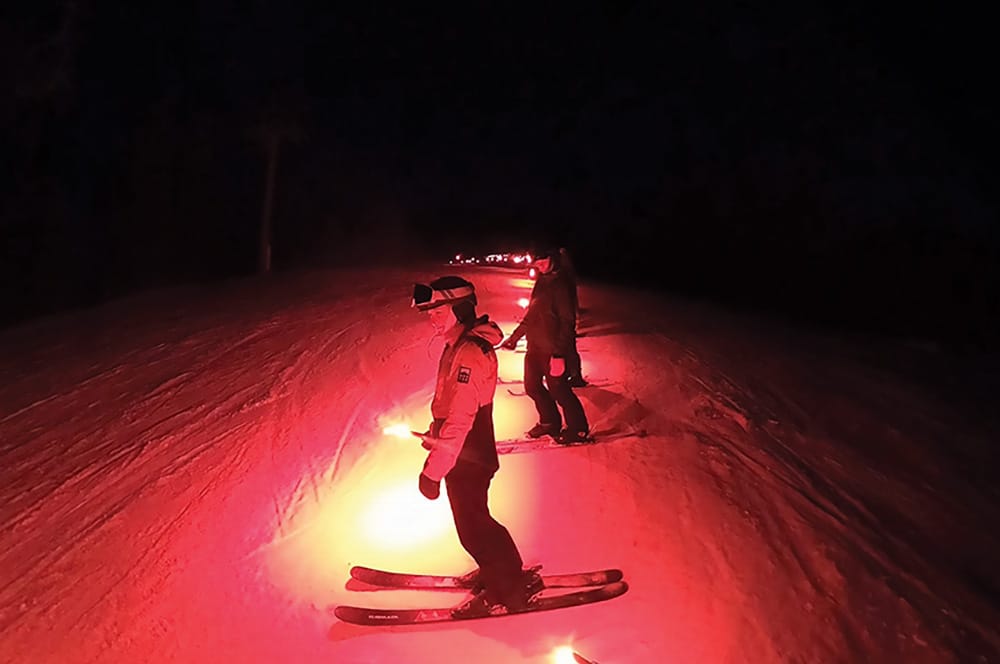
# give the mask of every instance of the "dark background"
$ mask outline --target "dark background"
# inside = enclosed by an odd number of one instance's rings
[[[115,3],[15,0],[0,21],[4,95],[0,106],[3,324],[155,287],[248,275],[255,271],[269,141],[279,141],[272,233],[274,270],[403,260],[556,243],[570,247],[581,273],[852,329],[935,340],[966,349],[988,349],[997,336],[997,192],[994,184],[989,20],[951,8],[891,9],[832,2],[760,9],[735,4],[677,10],[662,2],[466,3],[461,7],[404,9],[378,3],[302,5],[284,1]]]

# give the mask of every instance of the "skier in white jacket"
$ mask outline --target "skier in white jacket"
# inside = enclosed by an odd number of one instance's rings
[[[457,617],[514,612],[527,608],[531,597],[541,589],[541,581],[536,572],[524,570],[521,556],[507,529],[493,518],[488,509],[488,489],[493,476],[499,467],[492,414],[497,378],[497,360],[494,347],[504,337],[500,328],[486,316],[477,317],[474,284],[456,276],[444,276],[427,285],[418,284],[414,286],[413,306],[426,313],[436,332],[444,337],[445,345],[439,362],[435,392],[431,407],[433,421],[428,431],[420,437],[430,451],[419,478],[419,489],[424,496],[433,500],[440,496],[440,482],[444,478],[459,540],[478,565],[478,592],[467,602],[453,612]]]

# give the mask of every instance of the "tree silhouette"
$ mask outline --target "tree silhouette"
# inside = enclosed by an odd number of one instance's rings
[[[295,143],[300,141],[304,134],[299,113],[305,106],[301,103],[288,105],[282,110],[268,110],[253,128],[253,134],[263,149],[266,164],[265,175],[264,195],[259,226],[258,261],[258,274],[266,274],[271,271],[272,261],[272,233],[274,202],[277,183],[277,172],[281,147],[283,143]]]

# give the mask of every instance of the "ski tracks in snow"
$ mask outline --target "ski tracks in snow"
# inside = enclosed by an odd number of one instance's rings
[[[154,566],[168,548],[172,532],[184,525],[188,513],[210,493],[260,455],[249,447],[261,439],[259,429],[283,418],[261,418],[259,409],[278,405],[316,375],[360,322],[350,320],[338,331],[334,315],[279,316],[257,323],[181,333],[163,330],[165,339],[147,348],[137,348],[93,370],[85,380],[69,384],[6,415],[2,422],[5,465],[0,474],[5,499],[0,515],[0,533],[8,544],[0,554],[0,567],[6,580],[0,587],[0,633],[11,634],[11,630],[73,629],[110,596],[131,570]],[[64,579],[85,560],[97,561],[124,511],[147,513],[152,520],[141,528],[142,541],[130,541],[105,554],[104,563],[90,571],[86,587],[67,599]],[[170,510],[143,507],[144,496],[160,502],[165,494],[178,501]],[[61,610],[42,621],[35,611],[62,604]],[[51,421],[51,413],[61,413],[61,420]],[[309,329],[288,330],[295,325]]]
[[[886,444],[885,426],[916,401],[911,394],[902,399],[891,380],[859,380],[866,372],[853,373],[837,358],[782,349],[783,355],[768,356],[766,343],[758,345],[756,355],[726,355],[708,341],[704,347],[683,346],[672,354],[685,370],[691,413],[674,421],[678,430],[698,441],[705,468],[720,497],[743,522],[747,550],[765,550],[768,563],[754,562],[750,556],[732,562],[736,567],[758,568],[765,577],[780,574],[766,594],[747,585],[746,592],[763,605],[759,615],[786,615],[792,605],[804,615],[833,622],[838,629],[824,631],[811,640],[809,657],[828,659],[848,654],[860,661],[873,652],[891,653],[902,660],[960,650],[973,640],[981,653],[997,649],[997,635],[989,626],[961,615],[960,605],[978,606],[972,615],[988,615],[993,611],[978,598],[946,591],[963,585],[950,576],[962,565],[919,531],[965,517],[959,508],[950,517],[933,493],[926,490],[926,474],[910,459],[880,459],[878,449]],[[770,626],[778,653],[801,641],[786,638]],[[801,595],[775,600],[788,587],[798,588]],[[839,392],[847,384],[859,391],[849,399]],[[926,521],[918,523],[910,510],[923,514]],[[786,616],[790,625],[800,616]],[[782,385],[781,394],[770,385]]]

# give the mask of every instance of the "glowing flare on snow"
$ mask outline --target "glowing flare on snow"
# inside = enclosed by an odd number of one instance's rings
[[[387,426],[383,428],[383,434],[400,438],[412,438],[411,428],[405,423],[398,423]]]
[[[556,649],[553,653],[552,664],[597,664],[588,660],[572,650],[570,646],[563,646]]]
[[[573,655],[573,651],[567,646],[563,646],[558,648],[554,651],[552,660],[554,664],[575,664],[575,659]]]
[[[529,304],[529,299],[527,298],[519,298],[517,302],[520,307],[523,308],[527,308]]]

